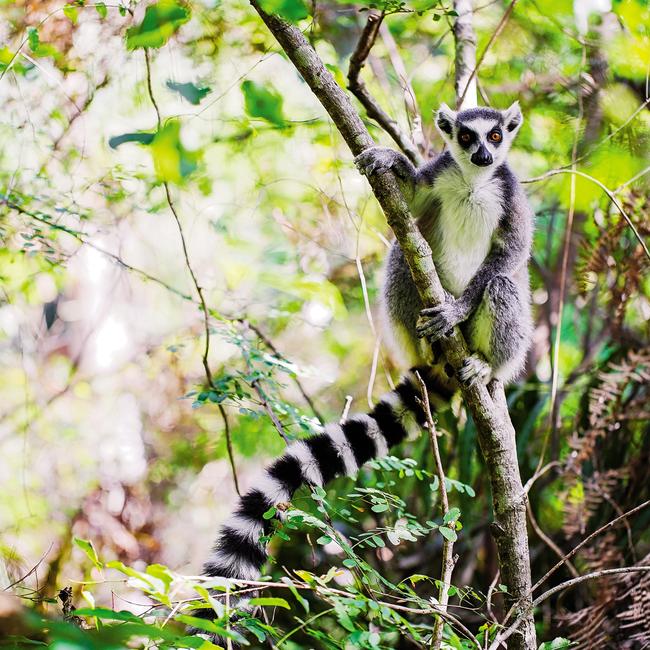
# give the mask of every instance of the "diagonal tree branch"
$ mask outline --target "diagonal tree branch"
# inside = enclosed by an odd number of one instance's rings
[[[511,650],[533,650],[537,647],[530,593],[531,580],[525,504],[526,498],[521,481],[516,453],[515,432],[510,420],[502,384],[493,381],[490,392],[484,385],[463,386],[462,392],[465,403],[477,426],[480,444],[490,476],[495,520],[493,530],[499,553],[501,573],[520,620],[517,633],[510,642]],[[267,14],[256,0],[251,0],[252,5],[330,116],[354,155],[358,154],[375,144],[344,90],[338,85],[300,29],[276,16]],[[399,189],[396,176],[390,171],[370,176],[369,181],[402,250],[424,306],[434,306],[443,302],[444,293],[432,259],[431,248],[420,232]],[[452,367],[457,370],[469,354],[465,340],[456,326],[451,336],[442,340],[443,351]]]
[[[423,162],[422,156],[409,136],[402,130],[397,122],[387,114],[369,92],[364,82],[360,78],[360,73],[367,59],[379,33],[385,13],[375,10],[369,10],[367,20],[359,40],[357,46],[350,59],[348,74],[348,88],[365,108],[368,116],[377,121],[384,130],[389,134],[404,153],[416,166],[420,166]]]

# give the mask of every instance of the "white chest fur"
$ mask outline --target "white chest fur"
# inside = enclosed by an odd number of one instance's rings
[[[431,191],[438,201],[440,209],[432,229],[430,243],[432,247],[435,264],[444,287],[457,297],[461,294],[484,260],[489,252],[494,232],[498,224],[502,211],[500,181],[495,178],[475,178],[471,183],[464,179],[459,170],[453,168],[442,172],[435,182]]]

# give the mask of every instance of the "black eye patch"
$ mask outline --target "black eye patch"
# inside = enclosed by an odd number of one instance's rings
[[[469,148],[472,144],[476,142],[477,138],[477,134],[473,131],[462,126],[457,135],[457,139],[460,146],[465,149]]]

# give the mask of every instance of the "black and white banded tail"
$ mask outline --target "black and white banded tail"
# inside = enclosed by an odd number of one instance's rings
[[[425,415],[419,401],[421,390],[413,369],[406,374],[394,390],[384,395],[370,413],[352,416],[342,424],[327,424],[322,431],[311,437],[290,443],[283,455],[266,468],[254,487],[241,497],[237,508],[222,527],[210,557],[204,565],[203,574],[207,576],[256,581],[268,556],[265,545],[259,539],[270,532],[271,522],[262,516],[273,507],[289,502],[296,491],[303,485],[323,486],[339,475],[355,475],[360,467],[369,460],[386,455],[390,448],[402,442],[411,431],[418,430],[425,421]],[[429,368],[419,368],[418,372],[425,382],[433,405],[448,403],[453,393],[445,383],[432,374]]]

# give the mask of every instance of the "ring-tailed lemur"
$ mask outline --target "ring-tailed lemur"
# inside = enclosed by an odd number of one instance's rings
[[[523,120],[517,103],[503,112],[483,107],[455,113],[443,104],[435,121],[449,149],[417,171],[403,155],[390,149],[370,148],[354,160],[364,174],[382,173],[390,169],[400,178],[404,193],[433,252],[433,258],[447,297],[444,305],[424,310],[397,242],[393,244],[386,264],[383,300],[386,328],[408,364],[418,366],[435,407],[448,402],[458,387],[458,381],[511,380],[522,370],[531,335],[531,320],[527,265],[532,233],[532,215],[523,192],[504,158]],[[270,532],[271,522],[263,516],[272,508],[288,502],[298,488],[306,484],[322,486],[341,474],[354,474],[369,459],[384,455],[426,420],[418,398],[420,391],[413,369],[404,376],[396,389],[383,397],[369,414],[353,416],[342,424],[328,424],[317,435],[290,444],[283,456],[273,462],[251,490],[242,496],[235,512],[222,527],[210,558],[202,568],[205,575],[248,580],[257,579],[268,554],[260,538]],[[435,342],[459,323],[474,353],[455,378],[453,370],[439,361]]]

